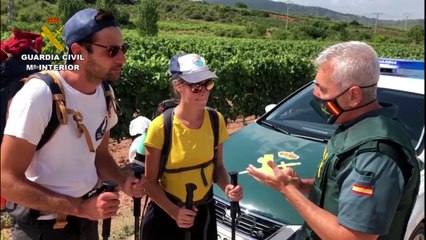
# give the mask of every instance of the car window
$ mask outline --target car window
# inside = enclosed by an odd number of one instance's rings
[[[310,84],[302,90],[279,103],[276,108],[266,115],[265,122],[272,124],[290,134],[299,135],[309,138],[322,139],[328,140],[333,134],[337,126],[326,124],[324,120],[316,113],[310,105],[310,101],[312,97],[313,84]],[[407,129],[411,138],[414,148],[418,145],[419,140],[423,138],[421,135],[424,127],[424,95],[394,90],[378,88],[378,98],[380,102],[384,102],[396,104],[399,108],[398,117]]]
[[[383,102],[389,102],[398,105],[398,117],[399,119],[407,129],[414,147],[418,146],[418,141],[423,138],[421,137],[424,125],[424,95],[417,94],[406,92],[394,90],[386,89],[378,88],[378,99]]]

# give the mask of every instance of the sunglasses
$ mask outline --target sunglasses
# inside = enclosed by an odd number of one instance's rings
[[[202,91],[204,87],[207,91],[209,91],[213,88],[215,84],[214,80],[210,79],[203,82],[197,83],[189,83],[185,82],[184,84],[190,87],[191,92],[194,93],[198,93]]]
[[[126,44],[121,45],[123,46],[107,46],[95,43],[92,43],[92,45],[93,45],[107,49],[108,52],[110,57],[112,58],[116,56],[120,50],[120,48],[124,55],[126,53],[128,49],[128,45]]]

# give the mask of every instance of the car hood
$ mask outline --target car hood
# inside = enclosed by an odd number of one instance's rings
[[[282,160],[286,163],[299,162],[302,164],[293,167],[301,178],[313,178],[322,155],[325,145],[326,144],[322,143],[295,137],[265,127],[255,122],[248,125],[232,135],[225,143],[223,152],[224,164],[228,172],[234,171],[239,172],[246,170],[247,166],[251,164],[257,167],[261,167],[261,163],[257,162],[258,158],[262,157],[266,154],[274,154],[274,160],[278,165]],[[303,220],[291,205],[285,199],[282,194],[255,180],[248,174],[238,174],[238,183],[243,187],[244,193],[244,198],[240,202],[240,206],[258,215],[288,224],[302,224]],[[278,157],[278,151],[292,152],[300,158],[293,160],[284,159]],[[228,199],[219,188],[215,185],[215,195],[223,199]]]

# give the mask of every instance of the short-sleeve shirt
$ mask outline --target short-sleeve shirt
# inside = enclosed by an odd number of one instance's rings
[[[362,232],[382,235],[388,233],[391,224],[404,190],[404,178],[402,172],[395,161],[387,155],[379,152],[366,152],[358,155],[352,162],[352,168],[346,168],[336,177],[336,181],[341,182],[341,191],[339,197],[339,201],[338,220],[340,224],[351,229]],[[370,112],[353,121],[340,126],[340,130],[347,128],[367,117],[372,117],[380,115],[384,115],[396,119],[397,109],[393,106],[380,103],[385,107],[380,109]]]
[[[402,173],[395,161],[385,154],[377,152],[360,153],[352,162],[353,166],[352,171],[344,169],[337,177],[337,179],[346,177],[343,182],[339,199],[339,203],[338,220],[340,224],[351,229],[366,233],[378,234],[382,235],[388,232],[398,205],[403,193],[404,185],[404,178]]]
[[[59,126],[49,141],[40,149],[36,151],[30,164],[25,174],[28,179],[41,185],[55,192],[74,197],[81,197],[95,186],[98,180],[98,176],[94,162],[96,153],[89,151],[84,135],[79,136],[77,126],[71,114],[68,114],[68,124]],[[41,79],[31,79],[13,98],[8,114],[8,119],[3,133],[23,139],[34,145],[38,144],[52,114],[52,94],[48,86]],[[67,108],[79,111],[83,117],[82,122],[89,131],[95,150],[101,143],[106,132],[110,130],[117,122],[118,118],[115,112],[111,110],[111,116],[107,115],[105,97],[101,84],[93,94],[84,94],[75,89],[62,78],[58,71],[54,71],[63,86]]]
[[[171,141],[171,147],[169,157],[166,166],[168,168],[179,168],[193,166],[194,162],[203,161],[207,161],[213,158],[214,152],[213,148],[214,144],[214,136],[208,110],[205,108],[203,123],[199,129],[191,129],[186,126],[174,115],[173,118],[173,123]],[[149,127],[145,144],[146,147],[150,147],[161,150],[164,143],[164,126],[163,115],[160,115],[152,121]],[[219,135],[218,144],[222,144],[229,137],[223,116],[218,111],[219,129]]]

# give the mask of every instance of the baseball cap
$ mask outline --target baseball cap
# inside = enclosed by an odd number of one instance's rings
[[[114,18],[101,22],[96,22],[95,18],[99,11],[99,10],[91,8],[87,8],[79,11],[72,16],[65,24],[63,30],[63,34],[65,38],[66,44],[69,47],[73,43],[78,42],[84,39],[90,35],[103,29],[109,27],[114,26],[118,26],[117,22]]]
[[[196,83],[201,82],[208,79],[216,79],[218,78],[216,74],[210,71],[206,63],[204,58],[196,54],[189,54],[183,53],[185,54],[180,54],[176,55],[171,58],[170,63],[169,70],[172,76],[178,76],[187,82],[192,83]]]

